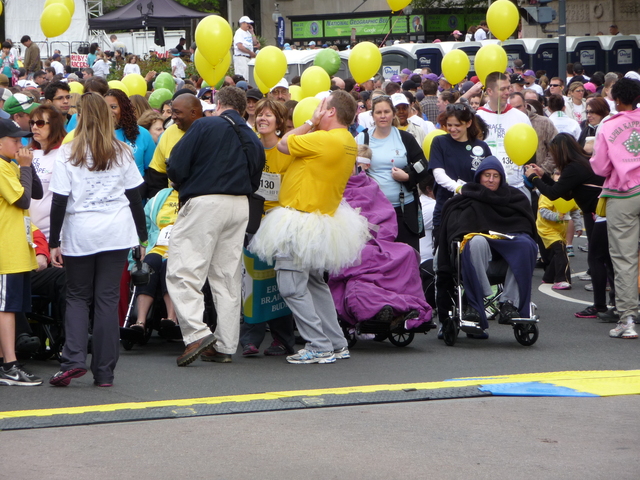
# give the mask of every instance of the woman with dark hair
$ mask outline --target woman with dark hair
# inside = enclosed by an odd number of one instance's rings
[[[130,148],[115,138],[113,118],[103,97],[95,93],[86,93],[81,98],[81,113],[73,140],[60,148],[50,186],[53,193],[49,244],[53,266],[66,266],[67,282],[67,303],[65,319],[65,340],[60,369],[49,381],[53,386],[68,386],[71,380],[87,374],[87,352],[90,308],[93,303],[92,354],[90,366],[96,387],[109,387],[113,385],[114,373],[119,354],[119,339],[118,306],[120,281],[128,250],[139,244],[143,256],[147,238],[144,213],[138,188],[144,181],[136,168]]]
[[[427,162],[421,147],[411,134],[397,128],[398,122],[394,105],[389,96],[378,96],[373,100],[372,115],[375,126],[359,134],[356,138],[357,144],[368,144],[372,151],[371,165],[367,172],[378,184],[387,198],[395,208],[398,224],[398,233],[396,241],[406,243],[419,251],[419,239],[424,233],[419,203],[419,195],[417,191],[417,183],[427,175]]]
[[[587,100],[585,113],[587,118],[581,123],[582,130],[579,139],[579,143],[583,148],[585,145],[586,138],[595,136],[597,129],[600,125],[610,114],[610,108],[604,97],[593,97]]]
[[[114,118],[116,138],[131,147],[137,167],[143,177],[153,157],[155,149],[155,144],[151,135],[148,130],[138,125],[133,105],[125,93],[120,90],[114,89],[110,89],[104,97]]]
[[[640,101],[640,82],[627,78],[621,78],[612,88],[611,94],[614,100],[618,114],[603,123],[597,134],[591,164],[595,172],[605,177],[602,194],[606,205],[607,224],[610,244],[610,252],[615,274],[616,304],[621,317],[617,327],[610,331],[610,336],[620,338],[638,338],[633,325],[638,313],[638,239],[640,233],[640,137],[640,133],[637,127],[640,123],[640,109],[635,108]]]
[[[560,174],[560,178],[556,181],[538,165],[530,164],[525,166],[525,174],[538,191],[552,201],[561,198],[568,200],[574,199],[576,203],[583,213],[588,240],[588,261],[593,287],[594,304],[574,315],[579,318],[596,318],[598,314],[607,312],[606,286],[608,278],[613,271],[609,253],[607,233],[607,219],[596,214],[596,208],[604,179],[594,173],[589,162],[589,155],[570,134],[560,133],[552,141],[549,146],[550,153]]]
[[[265,199],[264,208],[266,212],[278,205],[278,194],[282,175],[287,166],[291,163],[291,156],[280,152],[276,146],[285,133],[288,111],[283,103],[267,98],[263,98],[257,102],[255,109],[255,128],[265,149],[266,160],[261,179],[261,187],[256,193]],[[266,356],[279,356],[294,353],[295,339],[293,331],[293,316],[289,314],[266,322],[254,324],[245,322],[241,326],[240,341],[243,356],[257,355],[261,344],[265,337],[267,322],[274,340],[270,346],[263,351]]]
[[[97,55],[100,50],[98,43],[92,43],[89,48],[89,53],[87,57],[87,63],[89,68],[92,68],[94,63],[96,62],[97,56]]]
[[[165,120],[171,118],[172,114],[172,110],[171,105],[172,101],[169,99],[164,101],[161,105],[160,112],[161,114]]]
[[[127,58],[127,62],[123,70],[123,78],[129,74],[140,74],[140,68],[137,63],[138,57],[133,54]]]
[[[435,186],[434,190],[436,201],[433,217],[434,232],[440,224],[440,215],[445,202],[455,194],[465,183],[473,181],[477,167],[484,158],[491,155],[490,149],[486,143],[477,138],[482,134],[475,120],[476,116],[470,106],[461,103],[449,105],[445,110],[446,118],[445,123],[448,134],[433,137],[429,159],[429,166],[435,177]]]
[[[32,111],[29,122],[33,135],[30,147],[33,151],[33,164],[42,184],[44,194],[41,200],[32,200],[30,208],[31,220],[43,233],[47,239],[49,238],[50,216],[52,197],[53,193],[49,189],[51,179],[59,147],[66,135],[65,125],[66,120],[59,110],[51,105],[41,105]]]

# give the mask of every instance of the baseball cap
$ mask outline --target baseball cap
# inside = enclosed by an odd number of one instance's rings
[[[405,90],[413,90],[418,88],[418,84],[411,80],[406,80],[402,85],[402,89]]]
[[[31,137],[33,133],[26,131],[21,130],[12,120],[6,119],[0,119],[0,138],[9,137],[17,138],[22,137]]]
[[[36,108],[40,106],[40,104],[34,102],[32,97],[26,95],[21,93],[17,93],[9,98],[5,103],[3,110],[7,113],[11,115],[18,113],[30,113]]]
[[[461,32],[459,30],[455,30],[451,33],[454,35],[461,35]]]
[[[393,94],[390,98],[394,107],[396,107],[401,104],[409,105],[409,102],[404,94],[400,93]]]
[[[479,82],[479,78],[478,76],[475,76],[471,77],[470,81],[474,83],[474,84]]]
[[[271,92],[277,88],[284,88],[288,90],[289,88],[289,84],[286,78],[282,78],[276,85],[271,88],[270,92]]]
[[[315,41],[311,41],[307,44],[310,46],[315,46],[316,44],[316,42]]]
[[[254,23],[253,19],[252,21],[248,16],[243,16],[239,19],[239,23]]]
[[[246,93],[246,97],[249,98],[257,100],[261,100],[265,96],[259,90],[254,88],[250,88]]]
[[[401,81],[401,79],[399,75],[395,74],[391,76],[389,80],[392,82],[396,83],[400,83]]]
[[[6,88],[0,88],[0,100],[5,101],[7,100],[13,95],[11,91]]]
[[[519,74],[513,74],[511,75],[510,76],[510,84],[525,84],[526,82],[523,77]]]
[[[587,90],[591,93],[595,93],[597,89],[597,88],[595,84],[591,82],[588,82],[584,84],[585,91],[586,90]]]
[[[462,94],[464,94],[471,89],[474,85],[474,83],[470,81],[466,81],[468,82],[464,82],[460,87],[460,90]]]
[[[410,69],[406,68],[404,68],[401,72],[401,74],[410,75],[413,73]]]
[[[432,73],[425,75],[425,79],[428,79],[433,81],[437,83],[439,79],[437,74]]]
[[[523,75],[526,76],[531,76],[535,77],[536,76],[534,71],[532,70],[526,70]]]
[[[56,60],[60,58],[60,55],[56,53],[52,56],[52,59]]]
[[[246,92],[248,89],[248,83],[245,81],[238,81],[235,86],[238,88],[240,88]]]

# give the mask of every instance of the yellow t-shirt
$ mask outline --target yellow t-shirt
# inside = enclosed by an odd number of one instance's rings
[[[33,242],[29,212],[13,205],[25,193],[20,181],[20,167],[15,163],[0,159],[0,275],[28,272],[37,268],[37,264]]]
[[[409,126],[408,124],[404,126],[398,126],[397,128],[400,130],[407,131],[407,130]]]
[[[567,222],[557,222],[543,218],[538,211],[536,222],[538,233],[543,242],[545,248],[549,248],[554,243],[558,241],[566,241]],[[542,194],[539,198],[538,208],[539,210],[543,208],[556,212],[556,208],[552,201]]]
[[[177,125],[174,124],[165,131],[160,138],[149,167],[158,172],[166,174],[167,170],[167,162],[173,148],[186,132],[179,129]],[[168,186],[170,186],[170,182],[168,182]]]
[[[263,171],[260,188],[256,193],[264,197],[265,201],[264,208],[265,212],[279,205],[278,198],[281,187],[283,174],[292,160],[292,157],[279,151],[276,146],[269,149],[265,149],[266,162]]]
[[[165,236],[163,232],[167,232],[169,230],[162,230],[167,227],[172,226],[175,222],[177,218],[179,206],[179,198],[178,193],[175,189],[166,199],[164,203],[158,211],[155,221],[160,230],[157,243],[148,253],[157,253],[167,259],[168,253],[168,239],[169,235]]]
[[[302,135],[292,135],[288,137],[288,145],[292,159],[283,178],[279,198],[280,205],[311,213],[318,211],[323,214],[333,215],[341,202],[344,190],[354,167],[357,150],[356,141],[346,128],[339,128],[328,131],[318,131]]]

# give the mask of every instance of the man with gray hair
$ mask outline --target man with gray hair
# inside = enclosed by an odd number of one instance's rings
[[[201,356],[202,360],[229,364],[239,342],[241,291],[241,266],[244,236],[249,218],[249,196],[258,190],[265,161],[264,149],[257,136],[246,124],[242,117],[246,107],[246,94],[238,87],[224,87],[216,95],[216,116],[197,119],[173,148],[167,166],[168,177],[178,192],[181,208],[171,233],[169,244],[170,258],[167,265],[167,288],[176,310],[186,349],[177,359],[178,366],[187,366]],[[203,287],[208,279],[217,314],[217,326],[213,335],[203,320],[204,304]]]

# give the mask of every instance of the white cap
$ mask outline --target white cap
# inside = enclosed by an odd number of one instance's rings
[[[252,21],[248,16],[243,16],[239,19],[239,23],[254,23],[253,19]]]
[[[289,84],[286,78],[282,78],[276,85],[271,88],[271,92],[277,88],[284,88],[288,90],[289,88]]]
[[[313,41],[311,41],[307,44],[310,46],[316,46],[316,42],[312,40]]]
[[[409,105],[409,102],[407,98],[404,94],[400,93],[395,93],[397,94],[393,94],[390,98],[392,103],[394,107],[396,107],[401,104]]]
[[[315,95],[315,98],[322,100],[330,96],[332,92],[333,91],[322,91]]]

